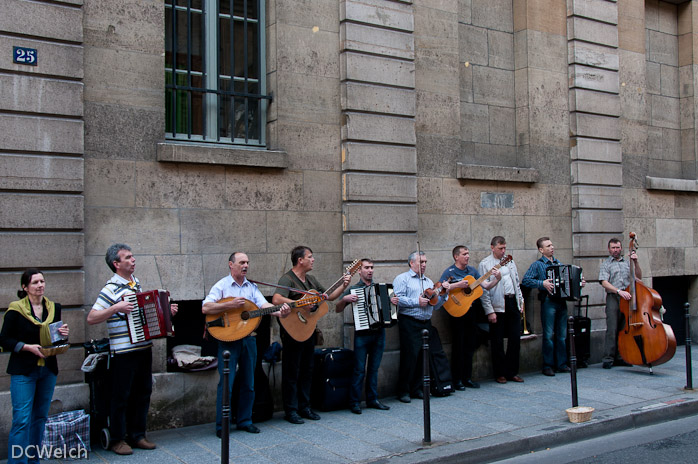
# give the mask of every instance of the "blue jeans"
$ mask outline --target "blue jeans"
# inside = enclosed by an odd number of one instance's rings
[[[37,453],[42,441],[48,413],[56,382],[56,375],[44,366],[35,366],[29,375],[11,375],[11,398],[13,410],[11,430],[8,439],[8,464],[18,463],[39,462]]]
[[[255,337],[248,336],[240,340],[229,342],[218,341],[218,366],[219,380],[217,390],[216,415],[216,432],[222,431],[223,375],[223,352],[227,349],[230,353],[229,367],[230,371],[228,388],[229,398],[232,393],[232,388],[236,374],[236,366],[240,365],[237,373],[240,377],[240,390],[237,414],[236,413],[237,426],[242,427],[252,424],[252,412],[255,394],[254,389],[254,372],[256,363],[257,349]]]
[[[350,393],[350,398],[351,404],[357,404],[361,402],[362,384],[366,376],[366,401],[369,402],[377,400],[377,386],[378,372],[382,357],[385,345],[385,329],[381,328],[379,331],[362,334],[355,334],[354,343],[355,362]],[[366,359],[368,355],[368,369],[366,373]]]
[[[541,306],[541,319],[543,330],[543,367],[557,368],[562,367],[567,365],[566,339],[567,329],[567,321],[568,315],[566,302],[562,300],[556,300],[546,297]]]

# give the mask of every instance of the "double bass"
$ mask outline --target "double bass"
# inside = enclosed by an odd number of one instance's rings
[[[625,290],[631,294],[631,300],[620,299],[620,310],[624,318],[624,325],[618,333],[618,350],[623,360],[632,365],[645,365],[649,367],[651,372],[652,366],[660,365],[670,360],[676,352],[676,340],[671,326],[662,322],[659,312],[662,306],[661,296],[653,289],[643,284],[641,280],[636,278],[635,265],[634,260],[629,259],[630,273],[630,284]],[[630,236],[629,253],[635,252],[637,245],[636,234],[631,231]]]

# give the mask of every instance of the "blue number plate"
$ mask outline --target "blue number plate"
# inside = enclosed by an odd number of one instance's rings
[[[37,50],[35,49],[23,47],[13,46],[13,63],[28,65],[37,66]]]

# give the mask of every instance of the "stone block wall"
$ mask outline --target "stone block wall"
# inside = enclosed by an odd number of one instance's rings
[[[317,258],[314,273],[329,287],[350,260],[367,256],[376,260],[376,281],[388,282],[407,269],[407,257],[419,244],[428,257],[427,275],[434,280],[452,263],[451,249],[460,243],[469,246],[474,267],[488,254],[491,237],[503,234],[521,275],[538,256],[535,240],[544,235],[552,238],[558,259],[583,266],[591,302],[593,361],[599,360],[604,329],[603,291],[596,280],[609,237],[636,231],[641,239],[640,259],[645,278],[698,275],[698,201],[695,192],[695,1],[675,5],[655,0],[305,0],[266,0],[267,91],[274,96],[267,109],[267,149],[242,149],[219,145],[172,143],[165,136],[164,5],[160,0],[6,1],[0,19],[0,128],[5,136],[0,142],[0,244],[6,252],[0,263],[0,309],[14,298],[21,270],[29,265],[47,268],[48,294],[65,305],[75,347],[62,359],[56,408],[87,404],[78,367],[82,340],[104,336],[104,327],[85,327],[84,317],[110,273],[102,257],[111,242],[126,242],[135,249],[138,276],[146,288],[168,288],[175,300],[200,300],[227,271],[227,255],[236,250],[250,254],[252,278],[274,282],[291,267],[289,250],[300,243],[312,247]],[[165,343],[157,342],[154,366],[157,382],[151,417],[156,428],[213,420],[213,407],[190,399],[211,394],[217,376],[165,373]],[[526,310],[535,335],[522,342],[522,371],[540,369],[539,308],[531,291]],[[327,346],[352,346],[351,314],[333,312],[319,322]],[[380,394],[393,394],[399,361],[397,329],[390,331],[380,374]],[[39,49],[38,67],[11,63],[12,45]],[[481,348],[476,355],[475,377],[491,376],[488,350]],[[434,321],[449,352],[451,338],[443,313],[437,311]],[[695,309],[698,302],[694,277],[687,294]],[[4,404],[9,377],[0,374]],[[6,418],[0,418],[0,431],[10,428]],[[8,355],[0,355],[2,372]]]

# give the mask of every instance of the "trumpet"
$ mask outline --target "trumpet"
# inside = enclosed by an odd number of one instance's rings
[[[522,309],[523,327],[523,335],[527,335],[530,334],[529,329],[528,331],[526,322],[525,305],[525,300],[522,299],[521,304]]]

